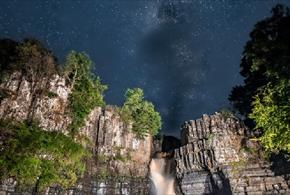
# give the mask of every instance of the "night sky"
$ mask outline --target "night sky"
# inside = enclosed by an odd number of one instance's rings
[[[109,85],[109,89],[105,95],[106,103],[122,105],[124,93],[127,88],[138,87],[143,88],[146,99],[152,101],[163,118],[163,133],[179,136],[180,125],[186,120],[198,118],[204,113],[209,114],[229,105],[227,98],[232,87],[243,82],[239,74],[239,65],[244,45],[249,38],[249,34],[256,22],[270,15],[271,8],[279,2],[290,6],[290,1],[267,1],[260,0],[252,1],[234,0],[230,1],[192,0],[159,1],[149,0],[86,0],[79,1],[72,0],[0,0],[0,37],[21,40],[25,38],[35,38],[40,40],[55,53],[61,63],[66,55],[70,50],[83,51],[87,53],[96,64],[96,74],[100,76],[103,82]]]

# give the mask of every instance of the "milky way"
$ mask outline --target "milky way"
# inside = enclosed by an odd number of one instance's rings
[[[289,1],[235,1],[177,0],[173,1],[133,0],[74,1],[68,0],[61,1],[51,0],[44,1],[22,0],[0,1],[0,38],[10,38],[18,40],[28,37],[33,37],[39,39],[52,50],[62,63],[65,56],[70,50],[85,51],[96,64],[96,72],[109,87],[105,98],[107,103],[121,105],[125,90],[130,87],[143,87],[147,99],[153,102],[163,118],[163,126],[162,133],[179,136],[179,127],[183,121],[199,117],[204,113],[211,113],[229,105],[227,97],[232,87],[242,82],[239,73],[239,64],[244,45],[249,38],[249,33],[256,22],[270,15],[271,8],[278,2],[290,5]]]

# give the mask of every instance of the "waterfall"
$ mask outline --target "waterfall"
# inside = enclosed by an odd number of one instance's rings
[[[151,160],[150,167],[150,178],[152,182],[151,189],[151,193],[154,195],[175,195],[174,186],[175,179],[173,175],[172,177],[172,172],[171,161],[164,158],[154,158]]]

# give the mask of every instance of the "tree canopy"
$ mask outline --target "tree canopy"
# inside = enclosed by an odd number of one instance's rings
[[[44,131],[34,123],[18,122],[0,120],[0,137],[5,139],[0,142],[1,153],[0,154],[0,178],[15,178],[20,186],[28,186],[35,187],[36,191],[40,191],[49,186],[56,185],[66,188],[75,184],[77,177],[82,175],[85,167],[82,159],[88,154],[80,144],[75,143],[73,139],[57,132],[52,132]]]
[[[274,85],[270,83],[260,91],[258,95],[255,96],[253,103],[253,108],[252,112],[249,116],[256,122],[256,128],[260,128],[263,129],[263,133],[260,139],[261,143],[265,146],[266,150],[270,151],[277,152],[281,150],[290,152],[290,79],[286,80],[282,80]]]
[[[138,88],[133,88],[135,89],[128,89],[125,94],[125,101],[122,108],[122,112],[123,118],[127,118],[124,120],[129,120],[133,122],[132,127],[133,132],[137,134],[137,136],[142,138],[143,137],[149,134],[154,135],[156,135],[161,128],[162,122],[161,124],[161,119],[160,114],[156,111],[155,110],[154,105],[150,102],[144,100],[144,94],[142,89]]]
[[[290,103],[289,99],[290,61],[290,16],[289,9],[282,5],[277,5],[272,10],[272,16],[261,21],[256,24],[254,30],[250,33],[250,39],[245,46],[241,66],[241,74],[244,78],[244,85],[234,87],[228,99],[232,101],[233,105],[240,113],[246,117],[247,121],[257,129],[262,130],[262,136],[259,138],[267,150],[274,151],[284,150],[290,152],[290,139],[289,132],[290,116],[289,107]]]
[[[34,81],[38,79],[42,79],[44,77],[49,77],[53,74],[57,72],[57,61],[55,57],[50,50],[44,47],[42,43],[35,39],[25,39],[21,42],[17,42],[9,39],[0,39],[0,70],[1,74],[7,73],[11,73],[15,71],[20,71],[28,80],[32,80]]]
[[[72,119],[72,123],[70,127],[73,133],[77,132],[77,131],[84,123],[85,117],[89,114],[91,110],[97,106],[104,106],[105,104],[103,97],[103,93],[107,88],[107,86],[102,84],[99,77],[95,77],[92,73],[91,69],[93,64],[89,57],[84,53],[80,53],[73,51],[68,54],[64,69],[65,74],[71,84],[72,88],[72,92],[70,93],[69,100],[69,105],[71,112]]]

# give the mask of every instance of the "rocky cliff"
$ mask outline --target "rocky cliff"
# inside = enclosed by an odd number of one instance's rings
[[[259,144],[247,138],[247,129],[241,121],[233,117],[227,117],[217,113],[211,116],[205,115],[200,119],[185,122],[182,127],[181,137],[182,147],[175,149],[175,154],[177,177],[182,193],[195,195],[200,194],[290,194],[289,183],[286,178],[286,175],[276,175],[270,168],[270,164],[261,158],[261,154],[259,154]]]
[[[77,186],[72,191],[76,193],[88,194],[92,193],[101,194],[132,194],[136,193],[141,194],[148,194],[147,180],[148,166],[150,159],[152,138],[149,136],[143,139],[139,139],[132,133],[130,124],[123,122],[116,107],[112,106],[107,106],[104,108],[96,107],[89,115],[80,131],[81,137],[85,137],[87,141],[82,141],[85,146],[94,153],[90,159],[86,161],[87,169],[85,177],[79,181]],[[68,127],[72,120],[67,113],[68,98],[71,90],[65,79],[58,75],[55,75],[49,79],[44,78],[37,82],[33,82],[26,79],[22,74],[15,72],[4,82],[0,86],[1,94],[0,111],[0,119],[11,119],[20,121],[29,120],[37,121],[42,128],[49,131],[59,131],[65,134],[69,134]],[[9,180],[2,183],[2,190],[12,193],[16,190],[14,180]],[[60,189],[49,188],[47,193],[54,193],[58,191],[60,194]]]
[[[172,148],[177,148],[174,152],[174,157],[170,161],[175,160],[176,168],[177,184],[176,188],[178,193],[186,194],[290,194],[288,176],[280,170],[280,175],[275,174],[272,170],[269,163],[261,157],[259,145],[256,141],[249,139],[245,125],[240,120],[217,113],[211,116],[205,115],[200,119],[188,121],[182,125],[181,138],[181,146],[177,139],[167,136],[164,142],[155,141],[149,136],[139,140],[131,130],[131,124],[125,123],[122,119],[116,106],[108,106],[104,108],[98,107],[94,108],[85,120],[85,124],[81,129],[76,141],[81,142],[87,149],[92,151],[92,157],[86,161],[87,168],[85,177],[79,180],[74,188],[67,190],[51,187],[46,190],[46,194],[149,194],[148,167],[152,153],[161,150],[167,154],[171,154]],[[42,128],[48,131],[59,131],[65,134],[69,134],[68,127],[72,120],[67,113],[68,99],[71,88],[61,76],[55,75],[48,79],[44,78],[36,82],[29,81],[25,76],[15,72],[0,85],[0,119],[11,119],[20,121],[29,120],[37,121]],[[15,181],[11,179],[2,182],[0,188],[0,194],[19,194]]]
[[[0,115],[1,119],[10,119],[22,121],[27,119],[34,120],[40,123],[40,126],[47,130],[53,130],[62,131],[63,133],[67,133],[67,126],[70,124],[71,120],[65,113],[67,105],[69,93],[70,93],[70,87],[66,85],[65,79],[58,75],[54,75],[49,79],[44,78],[39,80],[38,82],[32,82],[27,79],[24,75],[18,72],[15,72],[4,82],[0,85],[1,94],[5,94],[5,96],[1,98],[0,111]]]

